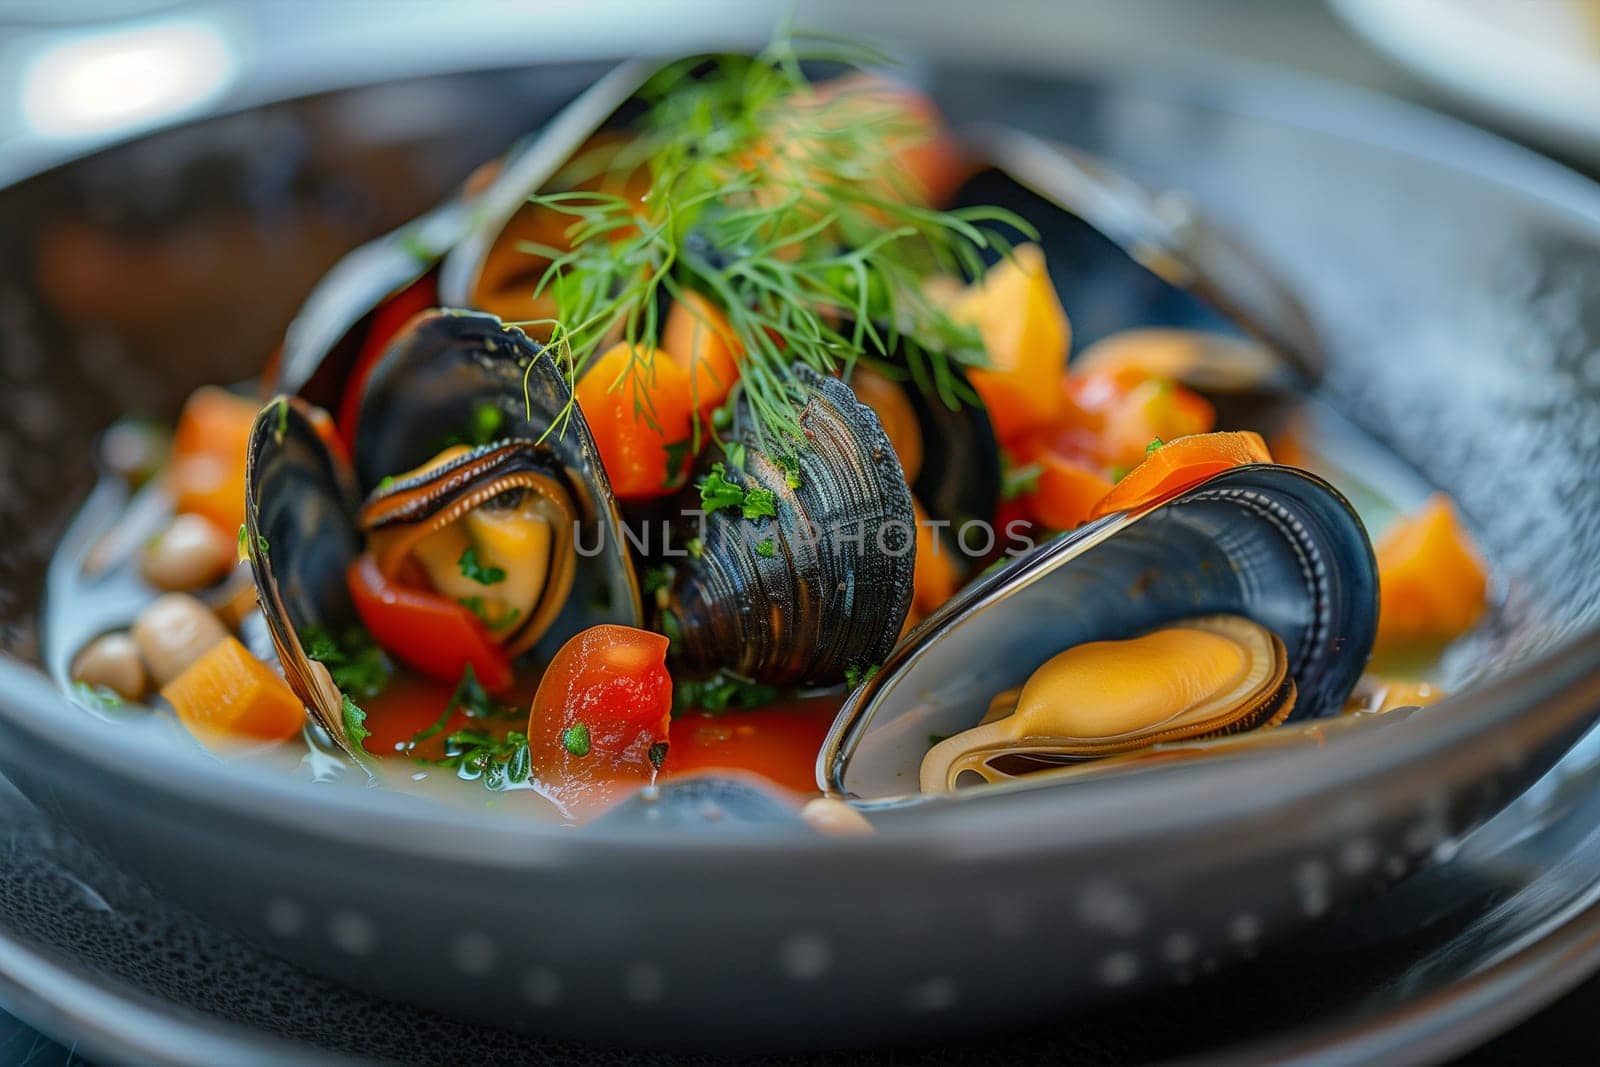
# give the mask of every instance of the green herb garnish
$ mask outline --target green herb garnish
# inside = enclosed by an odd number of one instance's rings
[[[742,514],[745,519],[752,520],[759,518],[776,516],[775,497],[772,491],[764,488],[753,488],[746,491],[742,505]]]
[[[1145,455],[1151,454],[1164,447],[1165,443],[1158,435],[1145,447]]]
[[[365,726],[367,713],[353,701],[346,692],[342,697],[341,714],[344,733],[353,748],[360,750],[365,739],[370,736],[370,730]]]
[[[79,704],[92,709],[111,711],[123,709],[127,703],[121,695],[105,685],[91,685],[86,682],[75,682],[72,687],[73,694]]]
[[[307,657],[325,665],[337,687],[343,692],[364,699],[375,697],[385,689],[393,672],[392,664],[364,628],[354,625],[345,630],[338,639],[322,627],[309,627],[299,635]]]
[[[855,664],[846,668],[845,677],[848,688],[854,690],[873,679],[881,669],[881,665],[873,664],[863,669]]]
[[[514,607],[508,609],[498,616],[491,616],[485,598],[481,596],[457,597],[457,602],[470,611],[491,630],[504,630],[511,626],[520,616],[520,610]]]
[[[775,540],[770,538],[757,543],[756,547],[756,551],[758,555],[764,558],[773,558],[776,554],[776,544]]]
[[[665,741],[653,743],[647,754],[652,765],[657,772],[661,770],[669,750],[669,743]]]
[[[468,546],[461,555],[458,561],[459,570],[464,577],[483,585],[498,584],[506,579],[506,571],[502,568],[481,564],[474,546]]]
[[[723,446],[723,452],[729,465],[736,469],[744,469],[747,456],[747,446],[737,441],[728,441]]]
[[[477,728],[464,728],[448,734],[444,743],[446,755],[439,760],[422,762],[454,770],[460,778],[467,780],[482,780],[488,789],[499,790],[526,782],[532,772],[528,738],[523,732],[510,731],[502,739]]]
[[[719,462],[712,465],[709,473],[701,479],[699,487],[702,509],[709,514],[723,508],[742,508],[745,501],[746,491],[737,484],[728,480],[726,466]]]
[[[564,749],[574,757],[583,757],[589,755],[591,748],[591,739],[588,727],[580,721],[564,729],[561,735],[561,742]]]
[[[274,437],[276,443],[281,445],[284,441],[287,430],[289,409],[287,400],[279,400],[276,406]]]
[[[696,560],[703,558],[705,547],[703,540],[699,536],[691,539],[686,543],[685,547],[689,554]]]
[[[749,710],[772,703],[783,695],[783,691],[773,686],[746,680],[723,670],[704,679],[684,681],[674,686],[674,711],[696,710],[717,713],[733,710]]]
[[[938,273],[975,277],[983,271],[983,252],[1009,248],[996,226],[1035,236],[1026,222],[1005,210],[983,206],[941,212],[920,205],[893,153],[935,132],[889,99],[845,92],[824,100],[812,94],[800,61],[813,55],[859,67],[882,65],[882,55],[821,40],[800,46],[782,35],[758,56],[672,63],[638,94],[645,109],[630,140],[594,146],[580,153],[532,204],[571,218],[558,248],[526,242],[521,249],[549,261],[531,296],[553,295],[558,319],[550,350],[572,382],[618,337],[639,353],[615,387],[632,389],[636,411],[651,419],[648,378],[662,327],[660,296],[676,299],[689,288],[703,293],[721,309],[743,351],[740,382],[760,436],[802,442],[798,413],[807,398],[792,369],[799,362],[825,374],[838,371],[856,352],[904,352],[916,380],[951,407],[965,391],[952,365],[984,363],[986,357],[976,328],[955,321],[924,290],[923,281]],[[648,178],[648,192],[627,191],[629,178]]]
[[[647,568],[643,573],[641,580],[642,594],[648,597],[670,588],[675,576],[675,568],[670,565],[664,564]]]
[[[779,453],[773,457],[774,461],[779,468],[784,471],[786,484],[789,489],[798,489],[801,485],[801,478],[798,458],[792,454]]]

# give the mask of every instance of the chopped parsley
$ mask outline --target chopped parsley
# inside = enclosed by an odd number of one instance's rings
[[[412,753],[422,744],[443,732],[455,712],[460,711],[470,720],[477,722],[515,720],[526,718],[525,710],[512,705],[497,704],[478,680],[470,663],[464,667],[462,676],[445,710],[433,724],[415,733],[404,745],[404,752]],[[520,737],[522,747],[526,749],[526,736],[514,732],[506,734],[506,742],[498,742],[485,730],[474,726],[452,732],[445,740],[445,758],[438,760],[419,758],[420,762],[446,766],[461,772],[463,759],[469,762],[475,758],[470,749],[491,749],[505,756],[497,762],[509,764],[514,754],[515,743],[509,748],[504,747],[511,739]],[[495,761],[485,757],[484,764]],[[525,774],[516,781],[526,780]]]
[[[480,596],[457,597],[457,602],[470,611],[491,630],[503,630],[511,626],[520,617],[520,609],[510,608],[498,617],[491,618],[485,599]]]
[[[376,696],[385,689],[393,672],[392,664],[367,631],[358,625],[351,625],[337,639],[322,627],[309,627],[300,636],[307,656],[327,667],[334,683],[342,692],[364,699]]]
[[[708,513],[725,508],[740,508],[744,505],[745,493],[743,488],[727,479],[727,472],[724,464],[720,462],[713,464],[709,473],[702,478],[699,486],[702,508]]]
[[[660,741],[653,744],[648,751],[648,757],[655,770],[659,772],[663,765],[669,750],[669,743],[665,741]]]
[[[352,747],[361,751],[365,739],[370,736],[370,730],[365,726],[367,713],[350,698],[349,694],[342,694],[342,723],[345,735]]]
[[[773,457],[774,461],[779,468],[784,471],[786,484],[789,489],[798,489],[801,485],[801,478],[798,458],[792,455],[779,453]]]
[[[763,517],[776,516],[775,498],[772,491],[764,488],[754,488],[746,491],[742,506],[743,517],[748,520],[752,520]]]
[[[589,729],[583,722],[579,721],[568,727],[561,733],[561,742],[565,750],[574,757],[586,757],[591,752],[591,739]]]
[[[674,686],[674,702],[676,711],[696,710],[717,713],[733,710],[749,710],[772,703],[783,695],[782,690],[770,685],[750,681],[724,671],[719,671],[706,678],[683,682]]]
[[[1164,446],[1165,442],[1158,436],[1152,439],[1150,443],[1146,446],[1145,451],[1146,455],[1152,454]]]
[[[121,695],[105,685],[92,685],[86,682],[77,682],[73,684],[73,693],[79,704],[92,709],[112,711],[124,708],[127,703]]]
[[[702,538],[696,537],[691,539],[686,543],[685,548],[694,559],[698,560],[703,557],[705,547]]]
[[[464,577],[483,585],[493,585],[504,581],[507,577],[505,569],[484,564],[479,560],[475,546],[468,546],[461,555],[458,561],[459,570]]]
[[[525,783],[531,774],[531,759],[527,734],[512,730],[502,738],[497,738],[486,731],[474,728],[464,728],[448,734],[444,743],[446,755],[437,761],[426,761],[455,771],[458,777],[467,780],[482,780],[488,789],[497,790]]]
[[[723,451],[729,465],[737,469],[744,469],[747,457],[747,446],[741,442],[729,441],[723,445]]]
[[[848,666],[845,673],[846,684],[852,691],[870,681],[881,671],[881,665],[873,664],[864,669],[855,665]]]
[[[776,541],[770,538],[757,543],[756,547],[756,551],[758,555],[764,558],[773,558],[776,554]]]
[[[647,568],[643,573],[641,583],[642,592],[646,597],[651,596],[670,588],[676,573],[675,568],[667,564]]]

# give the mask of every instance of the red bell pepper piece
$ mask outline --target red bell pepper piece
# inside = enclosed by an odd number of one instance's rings
[[[471,665],[479,682],[491,693],[502,693],[513,684],[514,674],[509,660],[482,623],[468,608],[431,592],[395,583],[383,575],[371,553],[363,553],[348,567],[347,580],[356,611],[375,641],[409,666],[435,680],[453,685],[461,677],[466,665]]]

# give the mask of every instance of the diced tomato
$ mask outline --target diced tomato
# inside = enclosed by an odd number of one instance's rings
[[[1071,530],[1087,521],[1095,508],[1114,485],[1096,469],[1050,451],[1043,451],[1033,460],[1041,470],[1034,490],[1022,498],[1029,516],[1044,527],[1055,530]]]
[[[428,591],[392,582],[384,576],[371,553],[363,553],[350,565],[346,578],[358,616],[379,645],[425,676],[452,685],[460,679],[466,665],[471,664],[480,683],[491,693],[504,692],[514,681],[511,663],[480,620],[466,607]]]
[[[393,339],[412,318],[423,311],[436,305],[438,299],[436,276],[430,271],[393,295],[376,309],[342,392],[336,421],[347,452],[353,452],[361,395],[372,372]]]
[[[665,663],[669,642],[663,635],[630,627],[606,624],[580,632],[561,647],[546,670],[532,704],[527,731],[532,771],[549,795],[575,816],[593,815],[653,779],[666,756],[672,700],[672,682]]]

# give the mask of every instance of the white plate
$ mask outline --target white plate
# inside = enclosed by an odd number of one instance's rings
[[[1600,0],[1329,0],[1333,7],[1364,37],[1410,69],[1448,91],[1486,117],[1531,135],[1570,155],[1600,165]]]

